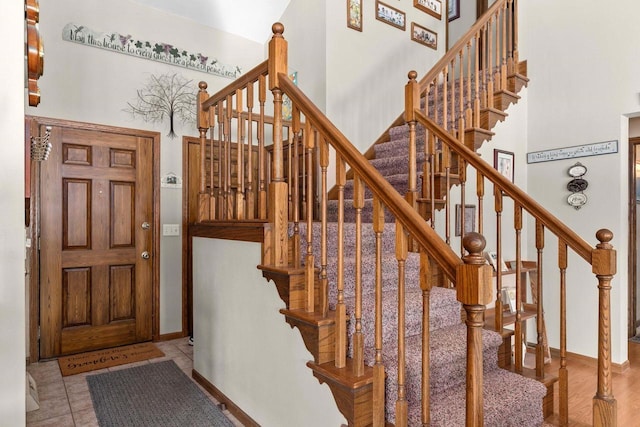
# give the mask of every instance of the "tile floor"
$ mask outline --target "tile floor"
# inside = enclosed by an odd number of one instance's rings
[[[32,375],[37,385],[40,407],[39,409],[27,413],[27,426],[84,427],[98,426],[86,380],[87,375],[116,370],[144,364],[172,359],[190,378],[193,365],[193,347],[187,344],[188,337],[175,340],[155,343],[158,348],[164,353],[164,357],[114,367],[97,371],[62,377],[57,360],[32,364],[27,367],[27,371]],[[237,426],[243,425],[225,409],[224,414]],[[215,404],[219,404],[211,395],[198,385],[203,391]]]

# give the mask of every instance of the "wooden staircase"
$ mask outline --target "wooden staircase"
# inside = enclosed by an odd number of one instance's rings
[[[482,335],[484,307],[493,301],[494,289],[489,268],[481,255],[486,240],[478,233],[463,234],[464,256],[458,257],[435,229],[434,215],[440,208],[450,212],[452,185],[462,187],[462,206],[470,169],[476,174],[475,192],[482,206],[485,181],[494,186],[496,213],[499,224],[505,195],[514,201],[515,229],[519,237],[527,213],[535,219],[538,263],[542,267],[545,230],[558,237],[563,306],[568,249],[573,250],[589,264],[597,276],[602,310],[599,314],[601,354],[599,376],[603,379],[594,399],[594,425],[615,425],[615,403],[611,391],[610,332],[608,306],[610,282],[615,270],[615,252],[609,243],[613,235],[605,229],[598,232],[599,245],[593,248],[475,154],[475,150],[491,138],[493,125],[506,118],[506,108],[519,99],[517,93],[527,84],[526,63],[517,59],[517,25],[510,23],[518,8],[514,0],[499,0],[425,77],[419,83],[415,71],[409,74],[405,112],[389,128],[407,123],[409,129],[407,193],[403,197],[367,163],[375,157],[373,148],[362,156],[299,89],[287,79],[286,48],[282,25],[274,24],[269,59],[248,72],[238,82],[210,97],[203,82],[200,86],[198,125],[201,137],[201,166],[198,222],[202,225],[219,221],[266,220],[261,269],[265,278],[273,282],[286,307],[281,312],[291,327],[298,327],[313,360],[307,364],[321,383],[327,383],[350,426],[385,426],[385,366],[377,355],[382,345],[376,332],[376,364],[368,367],[364,362],[364,338],[359,331],[362,307],[356,289],[355,334],[352,338],[353,353],[348,357],[347,318],[340,273],[336,284],[327,279],[326,229],[328,200],[337,200],[338,241],[342,243],[346,179],[353,179],[356,241],[358,245],[366,194],[372,194],[372,227],[376,234],[381,234],[387,214],[396,222],[396,255],[399,271],[411,250],[420,254],[420,284],[427,307],[432,287],[453,284],[464,309],[463,315],[467,320],[467,354],[466,425],[483,425],[482,356]],[[564,339],[560,344],[559,418],[562,425],[568,424],[566,346]],[[536,369],[530,374],[546,385],[545,416],[552,412],[554,376],[544,375],[543,359],[536,358]],[[398,398],[395,411],[396,426],[407,425],[407,404],[404,396],[404,366],[398,365]],[[522,316],[517,313],[515,324],[516,355],[513,372],[528,375],[522,366]],[[241,152],[258,147],[257,173],[251,165],[246,169],[240,153],[232,164],[229,150],[233,143]],[[423,368],[424,385],[421,406],[424,425],[429,419],[429,372]],[[423,168],[417,164],[416,125],[425,129]],[[495,330],[503,331],[502,305],[499,278],[496,295]],[[459,52],[484,51],[484,71],[473,55],[461,59],[456,76],[456,58]],[[272,126],[271,169],[266,170],[265,126]],[[313,251],[311,232],[315,218],[321,224],[320,251]],[[282,94],[292,99],[293,115],[290,121],[282,120]],[[505,333],[501,352],[504,366],[510,362],[511,333]],[[423,329],[423,366],[429,366],[428,327]],[[233,182],[231,171],[251,183],[252,192],[242,191],[243,185]],[[338,286],[335,309],[329,309],[328,287]],[[273,117],[263,114],[268,92],[273,95]],[[520,276],[522,263],[520,242],[516,242],[516,276]],[[444,92],[442,109],[420,100],[439,99],[438,92]],[[398,360],[404,360],[404,338],[398,334]],[[327,173],[335,170],[336,186],[327,189]],[[300,222],[307,223],[306,245],[301,245]],[[238,142],[231,142],[232,123],[237,123]],[[382,316],[376,306],[375,329],[381,328]],[[259,134],[252,136],[247,123],[255,123]],[[213,167],[213,150],[218,150],[219,166]],[[254,114],[254,94],[258,94],[259,114]],[[390,140],[387,131],[375,144]],[[542,317],[542,303],[536,306],[538,320]],[[450,233],[448,220],[444,233],[448,242]],[[340,265],[342,246],[339,242],[337,259]],[[404,307],[404,294],[399,290],[398,299]],[[305,173],[314,170],[317,160],[319,175]],[[214,141],[214,127],[218,127],[218,141]],[[398,289],[402,289],[404,279],[400,275]],[[538,356],[541,329],[538,325]],[[519,306],[523,295],[517,295],[516,302]],[[211,142],[205,137],[211,127]],[[543,295],[540,281],[537,295]],[[567,318],[561,314],[561,328]],[[423,324],[429,323],[427,310]]]

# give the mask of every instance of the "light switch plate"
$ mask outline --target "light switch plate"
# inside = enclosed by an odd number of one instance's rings
[[[180,228],[179,224],[163,224],[163,236],[179,236],[180,232]]]

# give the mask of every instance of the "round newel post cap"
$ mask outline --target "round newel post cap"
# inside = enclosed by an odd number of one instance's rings
[[[606,243],[610,242],[613,238],[613,232],[607,229],[601,229],[596,232],[596,237],[601,243]]]
[[[465,235],[463,239],[463,245],[468,254],[467,256],[463,257],[464,262],[468,264],[484,264],[484,259],[482,253],[486,246],[486,240],[482,234],[475,232],[470,232]]]
[[[411,70],[410,72],[409,70],[408,76],[409,80],[416,80],[418,75],[418,74],[415,70]]]
[[[277,22],[272,25],[272,31],[274,35],[274,37],[282,37],[283,31],[284,33],[284,26],[282,23],[278,22]]]
[[[204,81],[200,81],[198,84],[199,89],[202,90],[206,90],[208,86],[208,84]]]

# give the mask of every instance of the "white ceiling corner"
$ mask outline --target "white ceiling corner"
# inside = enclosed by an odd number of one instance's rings
[[[165,11],[194,21],[200,24],[243,37],[259,43],[265,43],[271,35],[271,27],[273,23],[280,19],[291,0],[133,0],[134,2]]]

